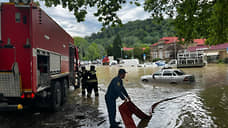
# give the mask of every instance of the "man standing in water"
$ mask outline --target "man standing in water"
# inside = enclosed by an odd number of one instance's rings
[[[117,76],[114,78],[112,80],[105,95],[105,99],[108,111],[109,116],[110,128],[122,128],[119,126],[117,126],[121,123],[115,121],[116,113],[116,100],[119,96],[122,100],[130,100],[130,98],[128,94],[123,85],[123,83],[122,79],[124,79],[127,72],[123,69],[119,69],[118,76]]]

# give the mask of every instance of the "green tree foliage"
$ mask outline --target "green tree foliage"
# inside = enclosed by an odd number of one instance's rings
[[[139,60],[143,60],[143,51],[141,47],[135,47],[133,51],[134,53],[134,58],[138,58]]]
[[[83,38],[79,37],[74,37],[74,43],[78,48],[79,46],[79,55],[80,59],[86,60],[87,58],[88,60],[88,51],[85,49],[87,49],[89,45],[88,41]]]
[[[90,60],[94,60],[100,58],[101,58],[99,48],[98,50],[98,45],[95,43],[93,43],[89,45],[88,49],[87,49],[89,54],[89,58]]]
[[[88,41],[83,38],[79,37],[74,37],[74,44],[79,47],[79,55],[80,59],[85,60],[92,60],[100,58],[104,55],[106,55],[106,53],[105,49],[101,44],[91,43],[91,44],[87,42]]]
[[[145,0],[144,9],[149,12],[151,12],[153,17],[157,17],[159,19],[163,19],[164,16],[176,17],[175,20],[175,27],[177,32],[177,36],[181,38],[182,37],[186,39],[184,43],[191,43],[192,39],[201,37],[202,38],[208,38],[207,43],[210,44],[216,44],[223,43],[228,41],[228,37],[227,31],[228,21],[227,16],[228,18],[228,9],[226,6],[228,5],[228,1],[226,0]]]
[[[129,59],[133,58],[134,55],[133,50],[129,50],[131,51],[123,51],[123,58],[125,59]]]
[[[45,5],[49,7],[53,6],[62,5],[63,8],[68,8],[69,11],[73,11],[76,18],[78,22],[84,21],[87,13],[87,9],[89,8],[96,7],[97,9],[97,10],[94,14],[94,16],[98,17],[98,21],[101,22],[102,22],[103,26],[107,26],[111,25],[114,26],[122,23],[120,19],[117,14],[117,13],[127,1],[128,0],[43,0],[41,1],[45,1]],[[133,4],[133,3],[138,6],[140,5],[137,1],[139,0],[133,0],[129,3]]]
[[[121,38],[119,34],[117,34],[117,35],[113,42],[112,54],[114,57],[116,59],[121,57],[121,53],[122,43]]]
[[[177,32],[177,36],[181,38],[184,37],[186,43],[191,43],[192,39],[200,37],[204,38],[208,38],[208,44],[217,44],[226,42],[228,39],[227,29],[228,23],[227,19],[228,15],[228,7],[227,9],[228,1],[226,0],[144,0],[144,9],[152,14],[152,18],[160,20],[167,16],[176,18],[175,21],[175,27]],[[95,11],[94,16],[98,17],[98,21],[102,22],[104,27],[109,26],[114,26],[118,24],[122,24],[120,19],[117,14],[117,13],[126,3],[135,4],[136,6],[140,6],[138,0],[129,0],[131,1],[123,0],[41,0],[44,1],[46,6],[53,6],[62,5],[62,7],[67,8],[71,11],[73,11],[76,18],[78,22],[84,21],[87,13],[87,9],[93,7],[97,8],[96,13]],[[140,30],[133,34],[137,34],[140,40],[149,35]],[[113,33],[112,31],[107,35],[112,37],[111,33]],[[132,31],[129,31],[130,35]]]
[[[137,44],[145,44],[150,45],[157,42],[159,39],[165,36],[175,36],[176,34],[172,25],[173,24],[173,20],[171,19],[167,19],[162,21],[158,24],[151,19],[147,19],[147,20],[140,21],[140,20],[129,22],[125,24],[122,25],[122,27],[109,27],[103,31],[102,32],[94,33],[90,36],[84,38],[89,42],[95,42],[99,44],[102,44],[105,48],[109,47],[112,43],[117,34],[121,35],[122,43],[123,41],[122,45],[125,47],[133,47]]]
[[[121,27],[110,27],[103,31],[102,32],[94,33],[89,37],[84,38],[89,42],[94,42],[100,45],[104,46],[106,52],[108,56],[115,56],[115,58],[117,58],[121,57],[121,51],[117,52],[120,47],[116,49],[114,43],[121,42],[122,47],[125,47],[136,48],[136,50],[128,51],[122,51],[122,56],[124,59],[126,55],[128,59],[134,57],[140,59],[142,62],[143,58],[143,53],[142,48],[146,48],[144,52],[149,60],[150,57],[149,46],[154,43],[155,43],[161,38],[165,36],[175,36],[175,33],[174,28],[172,25],[173,20],[171,19],[167,19],[160,22],[160,24],[157,23],[150,19],[146,19],[148,20],[139,21],[135,21],[125,24]],[[117,34],[121,35],[121,39],[116,37],[119,35]],[[113,40],[118,40],[119,39],[122,41],[115,41]],[[139,33],[143,33],[143,37],[142,34]]]
[[[210,17],[208,21],[209,25],[208,31],[209,35],[208,37],[207,43],[212,45],[214,44],[223,43],[228,41],[228,8],[227,9],[228,1],[226,0],[217,0],[212,8],[212,15],[210,15]]]

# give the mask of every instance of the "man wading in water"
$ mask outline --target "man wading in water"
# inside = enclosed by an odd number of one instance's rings
[[[109,116],[110,128],[122,128],[119,126],[117,126],[121,123],[115,121],[116,113],[116,100],[119,96],[122,100],[130,100],[130,98],[125,88],[124,88],[122,79],[124,79],[127,72],[123,69],[119,69],[118,76],[114,77],[108,87],[108,89],[105,95],[105,99],[108,111]]]

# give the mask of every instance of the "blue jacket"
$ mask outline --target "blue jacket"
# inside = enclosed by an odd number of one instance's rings
[[[126,98],[124,97],[129,97],[128,94],[123,85],[123,83],[122,79],[118,76],[114,78],[113,78],[111,82],[108,87],[108,89],[106,93],[106,97],[113,99],[117,99],[119,97],[123,100]]]

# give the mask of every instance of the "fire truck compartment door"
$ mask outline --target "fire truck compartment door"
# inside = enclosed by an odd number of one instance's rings
[[[50,72],[60,72],[61,66],[61,56],[56,54],[50,54]]]
[[[17,63],[14,63],[12,67],[12,71],[4,72],[0,72],[0,94],[1,94],[6,97],[20,97],[21,93],[20,76],[19,72],[18,65]]]

